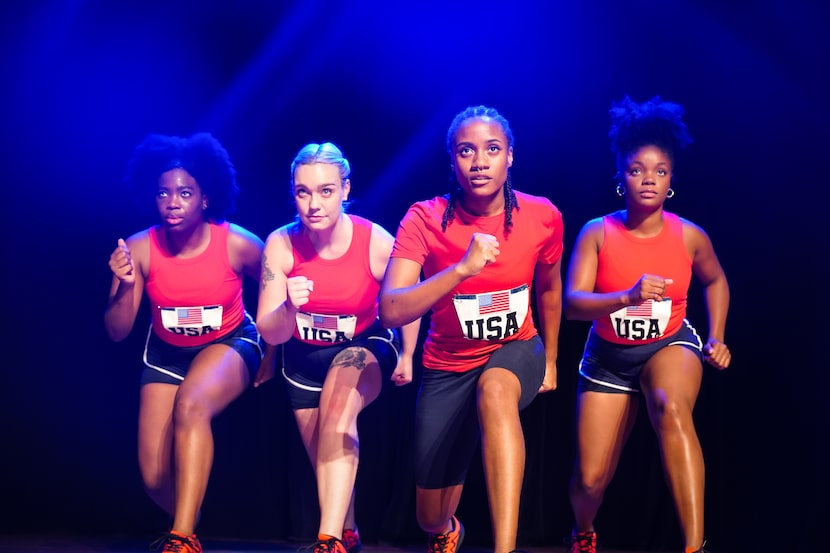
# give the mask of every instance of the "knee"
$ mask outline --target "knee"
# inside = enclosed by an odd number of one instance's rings
[[[492,408],[496,408],[503,411],[508,405],[512,405],[517,408],[520,391],[520,387],[515,375],[505,370],[492,369],[480,377],[477,388],[477,397],[479,408],[485,410]]]
[[[180,395],[176,401],[173,415],[176,426],[185,426],[191,424],[195,424],[206,420],[209,421],[211,417],[210,409],[206,401],[200,399],[192,394]]]
[[[684,403],[668,398],[662,398],[658,401],[654,403],[652,418],[656,431],[663,433],[684,433],[693,430],[693,424],[691,408]]]
[[[610,479],[609,475],[599,471],[580,472],[573,477],[571,481],[571,485],[572,491],[592,497],[602,497]]]

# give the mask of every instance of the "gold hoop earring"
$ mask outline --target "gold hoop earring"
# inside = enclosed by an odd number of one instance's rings
[[[675,191],[671,188],[669,188],[666,195],[666,198],[673,198],[675,195]]]
[[[623,197],[625,194],[625,189],[620,182],[616,187],[616,193],[619,197]]]

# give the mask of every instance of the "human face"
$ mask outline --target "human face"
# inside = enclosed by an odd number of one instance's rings
[[[295,170],[294,177],[294,197],[299,217],[303,224],[310,230],[322,230],[334,226],[342,213],[342,203],[347,199],[350,188],[350,180],[341,181],[338,165],[323,163],[312,163],[298,166]]]
[[[203,194],[197,181],[185,170],[181,168],[174,168],[163,173],[159,178],[156,202],[163,224],[172,229],[190,228],[204,221],[203,213],[207,206],[207,197]]]
[[[671,183],[672,163],[666,152],[654,145],[647,145],[637,150],[627,157],[624,172],[625,195],[629,206],[662,206]]]
[[[454,170],[459,184],[465,193],[475,197],[491,198],[502,193],[502,189],[507,179],[508,169],[512,166],[513,151],[500,124],[487,117],[477,117],[467,121],[460,126],[454,137]]]

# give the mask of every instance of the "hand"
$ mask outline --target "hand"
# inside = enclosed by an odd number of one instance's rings
[[[252,386],[257,387],[266,382],[274,377],[277,357],[277,346],[266,344],[264,352],[257,374],[256,373]]]
[[[553,362],[548,361],[546,364],[546,371],[542,382],[537,393],[543,393],[556,390],[557,388],[557,367],[555,361]]]
[[[390,378],[396,386],[402,386],[411,382],[413,377],[412,364],[412,358],[408,356],[401,356],[398,360],[396,367]]]
[[[722,342],[713,338],[709,338],[703,349],[704,359],[707,363],[720,370],[726,369],[729,365],[731,361],[731,354],[727,346]]]
[[[657,275],[643,274],[635,285],[628,291],[625,303],[628,305],[638,305],[647,300],[662,301],[667,287],[673,283],[673,279],[669,278],[664,278]]]
[[[295,276],[287,279],[286,283],[287,301],[295,310],[299,310],[300,307],[308,303],[310,294],[313,290],[313,282],[304,276]]]
[[[484,267],[495,262],[500,253],[498,240],[493,235],[482,233],[474,233],[467,250],[465,254],[458,264],[464,274],[469,277],[478,275],[482,271]]]
[[[115,277],[125,284],[135,284],[136,278],[130,252],[124,240],[119,238],[117,242],[117,246],[110,256],[109,262],[109,266]]]

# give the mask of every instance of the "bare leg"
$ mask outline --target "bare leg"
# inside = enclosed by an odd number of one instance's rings
[[[140,471],[146,492],[151,499],[172,517],[175,512],[175,493],[173,459],[173,408],[179,387],[171,384],[151,383],[142,386],[140,393],[140,404],[138,422],[138,458]]]
[[[621,453],[635,422],[639,403],[639,396],[628,394],[604,393],[587,391],[579,395],[577,407],[577,457],[570,485],[570,500],[575,519],[575,530],[582,532],[594,531],[594,520],[603,500],[605,491],[612,479],[618,465]]]
[[[223,345],[212,345],[202,351],[193,361],[185,379],[179,388],[174,411],[174,444],[176,467],[176,510],[172,529],[186,535],[194,534],[197,515],[200,510],[207,486],[213,459],[214,445],[211,423],[212,419],[221,412],[246,389],[250,381],[250,375],[240,355],[230,347]]]
[[[478,383],[477,406],[481,429],[483,462],[494,536],[494,553],[503,553],[514,550],[516,546],[520,499],[525,463],[525,445],[518,407],[521,391],[520,381],[512,372],[499,368],[490,368],[482,373]]]
[[[380,368],[374,356],[365,348],[347,348],[336,356],[328,373],[321,393],[317,427],[318,437],[316,467],[319,500],[321,510],[320,533],[340,538],[350,506],[353,500],[354,486],[359,460],[359,439],[357,429],[357,417],[362,410],[379,396],[382,384]]]
[[[702,365],[694,353],[683,346],[669,346],[658,352],[647,363],[641,378],[650,420],[658,439],[666,479],[672,495],[687,547],[699,548],[704,541],[704,503],[705,473],[703,455],[693,421],[693,411],[700,387],[702,375]]]
[[[461,496],[463,485],[457,485],[444,488],[434,489],[426,489],[416,486],[416,514],[419,525],[425,532],[433,534],[445,534],[452,530],[451,520],[457,509]]]

